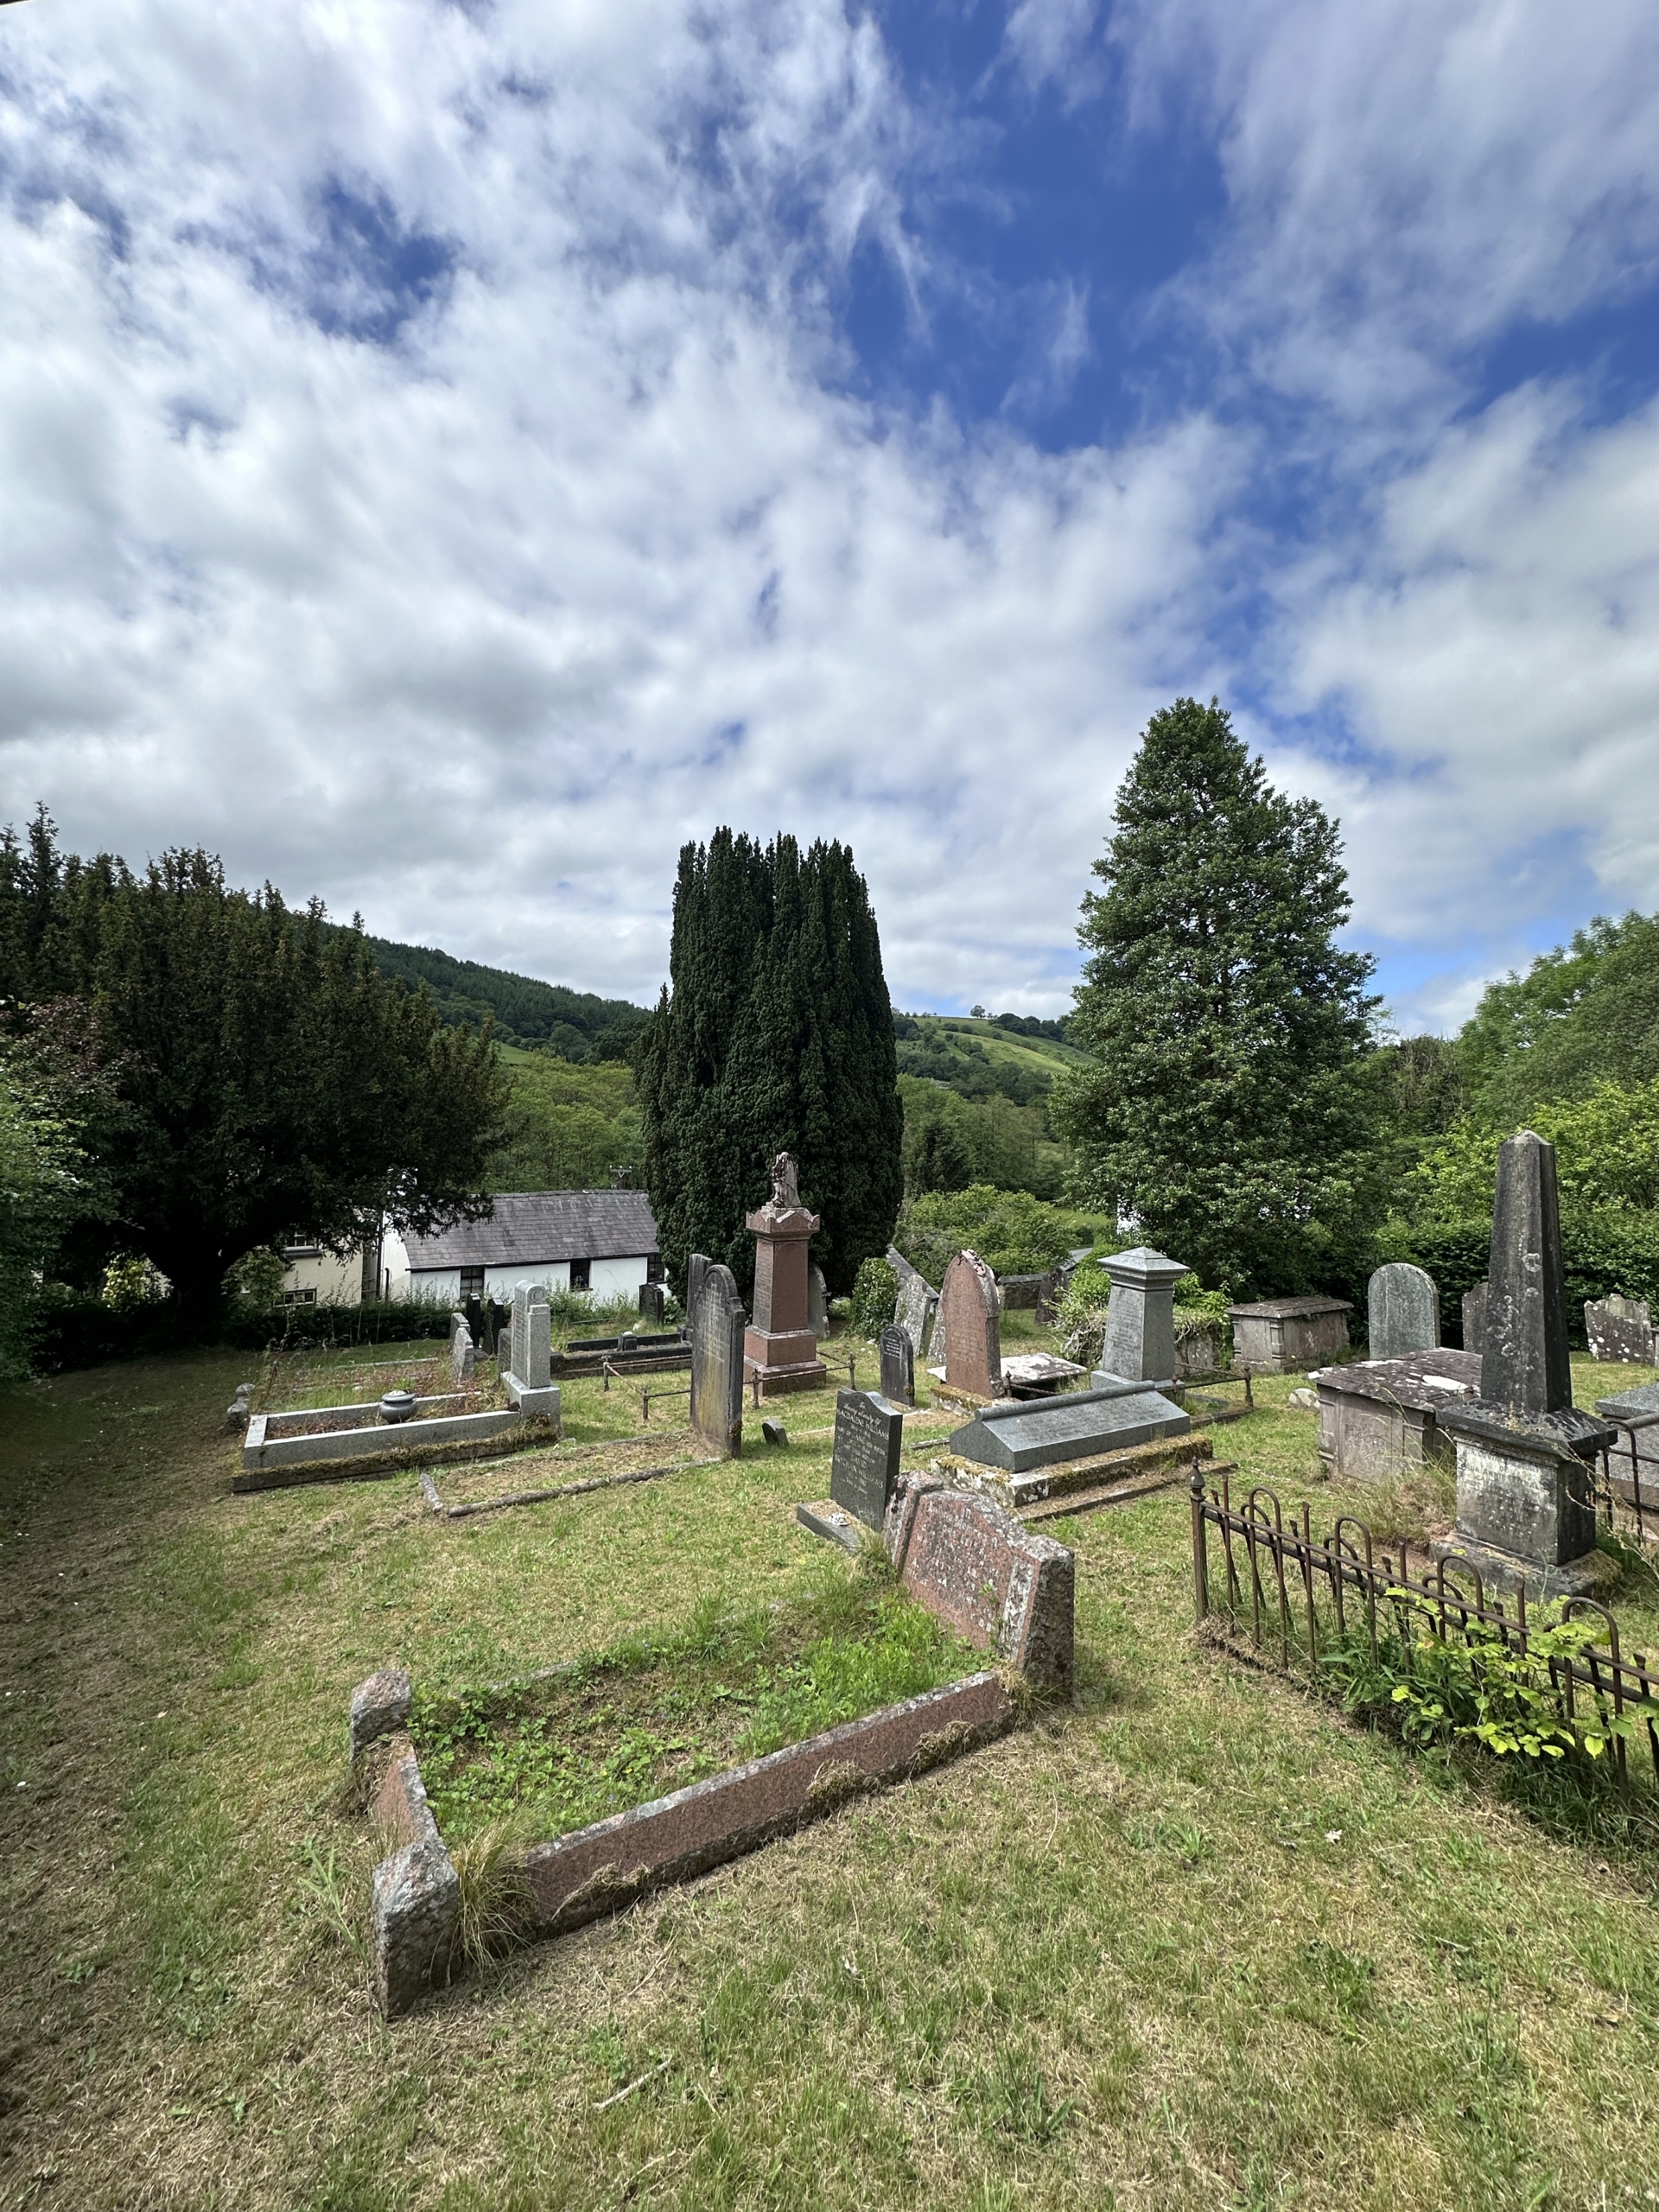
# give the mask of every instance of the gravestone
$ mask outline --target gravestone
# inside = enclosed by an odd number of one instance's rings
[[[713,1263],[707,1255],[693,1252],[689,1257],[687,1274],[687,1301],[688,1332],[708,1270]]]
[[[808,1323],[816,1338],[824,1338],[830,1335],[829,1302],[826,1282],[821,1269],[817,1264],[810,1264],[808,1274]]]
[[[906,1406],[914,1406],[914,1357],[912,1338],[903,1326],[895,1321],[884,1325],[879,1341],[880,1395],[885,1398]]]
[[[1654,1335],[1649,1303],[1611,1294],[1604,1300],[1586,1302],[1584,1309],[1587,1339],[1592,1357],[1600,1363],[1654,1364]]]
[[[1554,1150],[1533,1132],[1522,1131],[1500,1147],[1479,1398],[1446,1407],[1437,1425],[1454,1438],[1457,1453],[1456,1542],[1433,1547],[1438,1556],[1460,1553],[1499,1586],[1522,1581],[1546,1595],[1587,1593],[1618,1571],[1598,1548],[1588,1460],[1616,1439],[1617,1430],[1573,1408]]]
[[[829,1378],[810,1319],[808,1244],[821,1222],[798,1198],[796,1163],[789,1154],[780,1151],[772,1164],[772,1197],[766,1205],[746,1217],[746,1225],[756,1238],[753,1319],[743,1338],[746,1375],[762,1397],[821,1387]]]
[[[1484,1280],[1465,1294],[1461,1301],[1462,1313],[1463,1348],[1469,1352],[1484,1353],[1484,1344],[1486,1307],[1489,1283]]]
[[[545,1389],[550,1382],[550,1311],[545,1286],[532,1286],[526,1316],[523,1370],[518,1370],[524,1384],[532,1390]]]
[[[1070,1688],[1073,1674],[1075,1560],[1069,1549],[1025,1528],[1001,1504],[945,1487],[937,1478],[908,1473],[894,1489],[884,1532],[884,1543],[903,1586],[971,1643],[990,1647],[1039,1690],[1063,1691]]]
[[[692,1427],[722,1455],[734,1458],[741,1455],[743,1412],[745,1313],[733,1275],[723,1264],[707,1262],[690,1325],[691,1351],[690,1418]]]
[[[1142,1245],[1106,1258],[1103,1262],[1112,1284],[1100,1366],[1103,1373],[1127,1380],[1164,1382],[1173,1379],[1176,1370],[1173,1314],[1173,1287],[1189,1271],[1185,1266]]]
[[[471,1380],[474,1373],[475,1349],[470,1330],[463,1316],[457,1314],[452,1316],[453,1324],[450,1348],[452,1379],[457,1385]]]
[[[951,1434],[949,1449],[956,1457],[1014,1473],[1024,1473],[1034,1468],[1099,1457],[1161,1438],[1185,1435],[1192,1429],[1191,1415],[1139,1381],[1120,1380],[1101,1388],[1033,1402],[999,1402],[984,1407],[972,1421]]]
[[[899,1283],[895,1317],[911,1340],[914,1364],[922,1363],[927,1348],[929,1327],[938,1312],[938,1294],[894,1247],[889,1247],[886,1256]]]
[[[988,1266],[971,1249],[963,1249],[952,1257],[941,1287],[933,1348],[936,1361],[942,1348],[946,1383],[983,1398],[995,1397],[1001,1388],[1000,1309],[995,1277]]]
[[[866,1526],[879,1531],[884,1525],[887,1506],[899,1478],[903,1426],[903,1408],[877,1394],[843,1389],[838,1392],[832,1454],[830,1495],[833,1503],[855,1516]]]
[[[1410,1263],[1395,1262],[1373,1272],[1368,1284],[1368,1351],[1372,1361],[1392,1360],[1440,1348],[1439,1289],[1426,1271]]]
[[[640,1317],[661,1325],[664,1319],[665,1287],[660,1282],[648,1281],[639,1287],[638,1308]]]

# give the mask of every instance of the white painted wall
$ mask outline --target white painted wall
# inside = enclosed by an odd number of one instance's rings
[[[545,1285],[550,1292],[570,1287],[568,1262],[486,1268],[484,1295],[506,1305],[518,1287]],[[647,1255],[593,1260],[588,1292],[598,1300],[626,1295],[635,1298],[648,1275]],[[457,1304],[461,1296],[460,1269],[409,1269],[406,1249],[397,1240],[402,1270],[388,1295],[398,1298],[442,1298]],[[390,1262],[394,1237],[387,1236],[386,1257]]]
[[[283,1293],[302,1298],[308,1290],[313,1295],[303,1302],[330,1306],[355,1305],[361,1302],[362,1253],[357,1250],[342,1258],[325,1251],[315,1255],[296,1258],[286,1264],[283,1279]]]

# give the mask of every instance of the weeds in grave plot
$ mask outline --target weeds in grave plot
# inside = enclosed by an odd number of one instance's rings
[[[826,1560],[811,1587],[773,1605],[734,1612],[718,1594],[702,1600],[683,1630],[630,1639],[546,1678],[499,1690],[417,1699],[410,1726],[429,1799],[447,1840],[460,1843],[507,1825],[524,1836],[554,1837],[961,1677],[984,1660],[901,1591],[879,1565]]]

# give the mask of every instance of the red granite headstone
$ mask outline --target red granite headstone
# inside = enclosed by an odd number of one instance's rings
[[[746,1218],[746,1224],[757,1239],[753,1319],[744,1340],[746,1380],[759,1383],[761,1396],[823,1386],[828,1371],[820,1357],[809,1315],[809,1243],[821,1220],[802,1205],[796,1188],[796,1165],[787,1154],[779,1154],[772,1166],[772,1196],[767,1205]]]
[[[1036,1686],[1052,1690],[1070,1685],[1073,1663],[1075,1564],[1068,1548],[1027,1529],[1001,1506],[976,1495],[947,1490],[934,1476],[903,1475],[888,1505],[884,1542],[905,1588],[966,1639],[982,1648],[994,1648]]]
[[[936,1356],[942,1347],[946,1383],[989,1399],[1001,1392],[1000,1304],[995,1276],[988,1266],[971,1250],[963,1249],[953,1257],[944,1276],[932,1345]]]

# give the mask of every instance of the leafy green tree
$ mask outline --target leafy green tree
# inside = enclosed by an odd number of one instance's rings
[[[957,1249],[970,1246],[999,1275],[1046,1273],[1080,1243],[1074,1223],[1065,1213],[1021,1191],[1004,1191],[980,1183],[957,1192],[935,1192],[906,1202],[894,1233],[894,1247],[936,1286]]]
[[[959,1106],[954,1113],[941,1102],[930,1102],[912,1119],[907,1113],[903,1143],[904,1182],[906,1194],[964,1190],[974,1179],[973,1160],[967,1138],[959,1124],[967,1111]]]
[[[9,833],[0,847],[0,996],[16,1003],[67,990],[90,1008],[115,1109],[99,1130],[95,1155],[109,1185],[111,1248],[143,1254],[169,1281],[185,1328],[211,1337],[221,1319],[224,1276],[245,1254],[296,1239],[345,1249],[376,1232],[384,1211],[400,1226],[423,1231],[483,1209],[482,1165],[499,1131],[506,1090],[488,1034],[444,1027],[425,994],[385,979],[359,933],[330,928],[318,904],[296,915],[270,886],[256,897],[226,888],[220,863],[202,851],[168,852],[140,875],[107,857],[88,866],[60,859],[43,815],[23,845]]]
[[[1090,1054],[1091,1066],[1058,1077],[1050,1116],[1077,1148],[1078,1191],[1090,1205],[1133,1214],[1141,1236],[1234,1290],[1295,1291],[1348,1274],[1382,1206],[1383,1167],[1376,1138],[1384,1108],[1370,1045],[1370,956],[1341,950],[1335,939],[1351,909],[1336,826],[1313,800],[1293,800],[1274,790],[1217,703],[1182,698],[1152,717],[1118,796],[1114,833],[1094,870],[1106,888],[1086,896],[1079,937],[1090,954],[1067,1037]]]
[[[613,1062],[578,1066],[546,1051],[510,1063],[506,1071],[511,1086],[506,1135],[487,1165],[487,1179],[493,1191],[608,1188],[618,1168],[639,1179],[643,1174],[643,1141],[633,1074],[626,1064]]]
[[[1509,1128],[1532,1120],[1536,1107],[1548,1101],[1586,1096],[1601,1081],[1637,1086],[1659,1077],[1659,918],[1630,912],[1617,922],[1599,917],[1563,946],[1537,958],[1524,976],[1514,973],[1489,987],[1457,1042],[1474,1115],[1486,1127]]]
[[[814,1249],[832,1293],[849,1291],[861,1260],[886,1250],[902,1192],[901,1124],[891,1008],[868,890],[845,847],[817,842],[803,857],[794,838],[780,835],[768,846],[721,828],[707,844],[683,848],[675,897],[670,979],[639,1052],[639,1069],[647,1176],[664,1259],[677,1287],[694,1249],[727,1263],[742,1285],[753,1279],[753,1243],[742,1222],[768,1196],[771,1159],[782,1148],[796,1155],[803,1198],[823,1218]]]
[[[0,1380],[11,1380],[27,1373],[42,1281],[52,1268],[66,1234],[77,1217],[107,1211],[107,1201],[95,1168],[86,1157],[71,1086],[40,1037],[18,1033],[16,1024],[0,1048]]]

